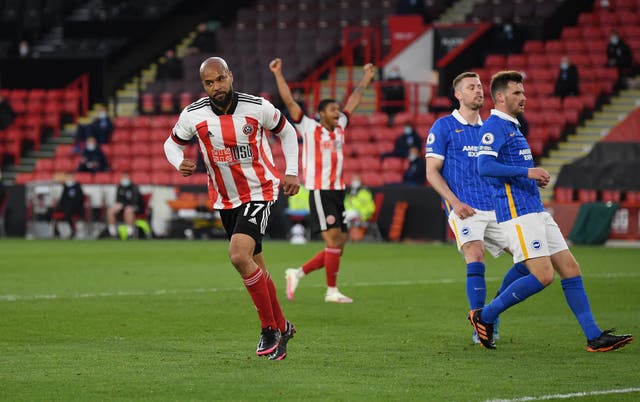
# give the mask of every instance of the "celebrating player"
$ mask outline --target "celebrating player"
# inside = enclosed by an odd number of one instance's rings
[[[295,334],[295,328],[284,316],[277,298],[275,286],[266,268],[262,250],[262,238],[265,233],[271,206],[278,196],[280,181],[274,165],[268,141],[263,135],[266,128],[280,137],[286,161],[286,167],[283,185],[285,194],[294,196],[298,191],[298,150],[295,129],[267,99],[233,91],[233,75],[225,61],[217,56],[205,60],[200,67],[200,75],[204,89],[208,96],[200,99],[185,108],[164,146],[167,159],[184,176],[190,176],[196,169],[195,161],[184,158],[184,147],[196,135],[209,177],[208,183],[209,195],[214,208],[220,210],[223,225],[230,240],[229,255],[231,262],[240,274],[258,312],[262,330],[256,353],[260,355],[268,355],[270,360],[281,360],[286,357],[288,340]]]
[[[344,221],[344,208],[345,184],[342,177],[343,156],[343,146],[345,139],[344,131],[347,125],[349,116],[358,106],[363,92],[374,77],[376,70],[372,64],[364,65],[364,76],[348,99],[342,111],[337,101],[330,99],[321,100],[318,106],[320,123],[304,115],[299,105],[295,102],[282,72],[282,60],[276,57],[269,66],[275,77],[279,93],[303,139],[303,161],[305,172],[304,180],[306,188],[310,190],[310,216],[311,228],[315,233],[320,232],[325,244],[325,248],[299,268],[286,270],[287,289],[287,299],[293,299],[295,290],[302,277],[315,270],[325,267],[327,287],[325,302],[344,303],[352,303],[352,299],[342,294],[337,288],[337,275],[339,270],[340,260],[347,237],[347,227]]]

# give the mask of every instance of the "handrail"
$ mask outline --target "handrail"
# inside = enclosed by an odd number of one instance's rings
[[[66,86],[65,89],[73,90],[77,90],[80,95],[80,115],[85,115],[89,108],[89,77],[88,73],[84,73]]]

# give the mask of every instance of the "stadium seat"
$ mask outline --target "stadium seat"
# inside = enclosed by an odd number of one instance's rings
[[[578,201],[583,203],[590,202],[595,202],[597,199],[597,190],[589,189],[578,189],[577,194]]]
[[[554,189],[554,198],[556,202],[563,203],[568,203],[573,202],[573,197],[574,189],[570,188],[562,187],[557,187],[557,185]]]
[[[601,193],[601,200],[604,202],[620,202],[621,198],[621,191],[617,190],[602,190]]]

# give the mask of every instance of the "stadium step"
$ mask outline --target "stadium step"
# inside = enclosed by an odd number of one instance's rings
[[[450,7],[440,16],[436,22],[444,24],[447,23],[465,23],[465,16],[469,14],[473,9],[475,2],[474,0],[461,0],[454,3],[454,5]]]

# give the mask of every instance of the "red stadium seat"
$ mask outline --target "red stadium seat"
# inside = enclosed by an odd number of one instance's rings
[[[640,203],[640,191],[627,191],[625,195],[626,199],[627,202]]]
[[[367,115],[363,114],[354,114],[350,116],[349,123],[349,127],[352,129],[356,127],[367,127],[369,124],[369,118]]]
[[[382,162],[381,168],[383,172],[391,171],[392,172],[404,172],[407,166],[407,162],[405,158],[390,157],[386,157]]]
[[[581,202],[595,202],[597,199],[597,190],[589,189],[578,189],[577,196],[578,194],[578,201]]]
[[[621,192],[618,190],[602,190],[601,195],[601,200],[604,202],[620,202],[621,198]]]
[[[531,139],[527,139],[530,148],[533,156],[535,157],[539,157],[543,155],[544,151],[544,142],[541,140]]]
[[[544,52],[544,43],[543,41],[535,40],[529,40],[524,43],[522,53],[531,55],[532,54],[540,53]]]
[[[381,112],[374,112],[369,116],[368,120],[368,124],[369,124],[373,127],[385,127],[388,125],[389,121],[389,117],[387,113]]]
[[[560,187],[555,187],[554,190],[554,198],[556,202],[563,203],[568,203],[573,202],[573,195],[574,191],[572,188]]]

